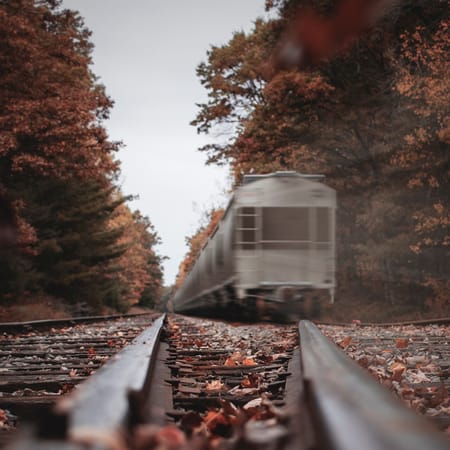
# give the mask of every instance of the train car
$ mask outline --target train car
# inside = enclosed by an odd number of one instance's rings
[[[322,182],[324,177],[320,175],[305,175],[294,172],[278,172],[267,175],[250,175],[244,177],[243,185],[235,191],[220,222],[204,246],[196,262],[182,285],[177,291],[172,301],[174,312],[202,312],[229,309],[235,306],[249,313],[269,314],[273,311],[296,312],[304,316],[314,316],[317,312],[325,294],[333,303],[335,284],[335,228],[336,192]]]

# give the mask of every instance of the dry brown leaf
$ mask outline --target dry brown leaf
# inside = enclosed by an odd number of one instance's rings
[[[214,428],[219,424],[227,425],[229,423],[228,422],[224,415],[219,411],[208,411],[207,415],[205,416],[204,421],[209,429],[213,429]]]
[[[242,408],[245,410],[252,408],[255,408],[260,406],[262,402],[262,398],[258,397],[260,398],[256,398],[246,403]]]
[[[392,380],[396,381],[400,381],[406,371],[407,370],[406,365],[401,362],[395,362],[389,368],[393,375],[392,376]]]
[[[410,371],[410,372],[407,377],[409,380],[411,382],[415,384],[426,382],[430,382],[431,381],[430,378],[425,375],[421,370],[417,370],[417,372],[415,373]]]
[[[251,357],[247,358],[244,358],[242,361],[242,365],[247,366],[252,366],[256,365],[256,364],[253,358]]]
[[[182,430],[190,436],[194,430],[202,425],[203,421],[203,420],[199,413],[197,412],[189,411],[191,412],[186,413],[182,418],[179,425]]]
[[[220,380],[214,380],[212,381],[207,381],[205,387],[208,392],[214,391],[218,391],[223,389],[224,385]]]
[[[350,336],[345,336],[338,344],[341,348],[345,348],[349,346],[352,341],[352,337]]]
[[[406,338],[396,338],[395,341],[396,348],[400,348],[400,349],[409,347],[408,346],[409,342],[410,341]]]
[[[186,444],[186,439],[185,435],[177,426],[173,425],[168,425],[157,432],[156,436],[158,443],[165,448],[173,450],[180,448]]]
[[[261,379],[261,374],[251,373],[245,377],[241,383],[241,386],[245,388],[255,388],[259,386]]]
[[[236,361],[231,358],[227,358],[224,364],[226,366],[230,367],[238,365],[234,362]]]
[[[438,406],[446,400],[447,400],[449,396],[445,385],[441,380],[441,384],[440,386],[437,390],[436,388],[436,393],[431,397],[430,402],[430,406],[432,407],[436,407]]]
[[[230,357],[230,359],[236,362],[240,362],[241,361],[243,357],[241,353],[239,352],[234,352]]]

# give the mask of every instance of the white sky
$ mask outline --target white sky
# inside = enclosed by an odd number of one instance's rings
[[[122,164],[122,189],[125,194],[138,194],[140,198],[130,205],[149,217],[163,241],[158,251],[170,258],[165,264],[165,284],[171,284],[175,279],[179,264],[187,250],[184,238],[197,228],[201,210],[219,202],[227,185],[227,169],[205,166],[205,156],[196,150],[208,140],[203,136],[198,136],[194,127],[188,125],[198,112],[195,104],[206,100],[206,92],[195,75],[195,68],[205,57],[210,44],[218,45],[226,43],[235,31],[250,30],[256,18],[264,14],[264,0],[119,0],[64,0],[63,6],[80,11],[93,35],[91,39],[95,46],[93,71],[105,85],[108,95],[116,101],[109,120],[105,125],[112,140],[122,140],[126,147],[118,154]]]

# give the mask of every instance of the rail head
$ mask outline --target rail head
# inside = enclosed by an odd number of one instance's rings
[[[439,433],[423,418],[411,411],[347,356],[318,329],[315,325],[308,321],[301,321],[299,327],[304,377],[307,381],[308,391],[308,399],[312,404],[319,434],[327,448],[335,450],[385,450],[421,450],[425,449],[442,450],[450,448],[450,442]]]
[[[82,434],[87,430],[94,430],[100,432],[109,432],[119,429],[125,425],[129,415],[129,398],[130,392],[139,392],[146,388],[148,378],[151,374],[155,356],[158,349],[159,340],[165,318],[165,313],[157,319],[129,345],[114,357],[85,383],[81,385],[73,394],[63,399],[56,406],[57,413],[66,415],[68,422],[68,431],[72,438]]]
[[[64,326],[72,326],[78,324],[92,323],[124,318],[130,318],[151,315],[156,317],[158,313],[154,311],[148,311],[148,312],[117,314],[90,316],[82,316],[59,319],[48,319],[19,322],[0,322],[0,332],[7,333],[11,333],[27,331],[33,329],[43,329]]]

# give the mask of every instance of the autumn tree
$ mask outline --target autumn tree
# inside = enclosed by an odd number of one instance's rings
[[[88,39],[90,34],[84,27],[82,19],[76,12],[59,9],[59,1],[13,0],[0,4],[0,63],[2,70],[0,85],[0,126],[2,130],[0,145],[2,186],[7,188],[15,174],[26,172],[30,174],[60,178],[80,178],[101,180],[106,174],[115,172],[117,166],[112,157],[118,145],[108,140],[106,133],[100,122],[107,117],[112,103],[89,69],[91,45]]]
[[[224,209],[220,208],[213,208],[206,212],[206,213],[202,219],[202,222],[196,232],[192,235],[185,238],[188,251],[180,265],[175,284],[175,289],[180,287],[195,263],[203,247],[206,243],[209,237],[213,233],[224,213]]]
[[[208,101],[199,105],[198,114],[192,123],[200,133],[215,133],[215,141],[199,150],[207,153],[209,164],[230,163],[237,185],[245,173],[264,173],[276,170],[325,173],[328,183],[339,191],[338,234],[339,285],[355,298],[363,286],[375,298],[393,305],[414,295],[414,286],[423,286],[425,261],[413,255],[421,233],[433,248],[432,255],[439,255],[447,238],[444,230],[448,219],[448,206],[443,197],[448,190],[447,132],[448,100],[448,75],[445,61],[448,57],[448,0],[394,2],[349,0],[282,0],[267,2],[267,7],[277,13],[267,21],[258,19],[251,33],[235,33],[227,44],[209,49],[206,62],[199,65],[197,73],[208,94]],[[298,39],[306,56],[291,67],[280,67],[277,60],[289,33]],[[363,13],[370,6],[378,8],[369,21]],[[418,303],[422,304],[426,294],[416,288]],[[442,278],[442,267],[439,262],[433,278]],[[434,240],[427,234],[430,227],[435,229]],[[337,33],[340,40],[326,38]]]
[[[114,155],[119,145],[108,138],[103,122],[108,117],[112,102],[90,68],[92,46],[89,32],[77,12],[61,8],[60,0],[0,0],[0,156],[0,244],[1,298],[10,301],[28,292],[49,294],[73,302],[86,302],[97,310],[103,306],[122,307],[137,299],[145,288],[152,286],[155,297],[160,259],[152,253],[157,238],[148,221],[137,213],[131,221],[133,237],[125,238],[126,225],[114,222],[118,210],[125,208],[125,199],[115,186],[119,165]],[[127,252],[131,259],[135,254],[132,249],[139,245],[143,248],[140,262],[134,271],[129,269],[123,258]],[[154,274],[154,279],[140,272],[147,269]],[[136,289],[137,279],[142,280]]]
[[[400,56],[397,61],[396,83],[395,87],[413,120],[414,128],[405,136],[401,150],[393,156],[391,162],[408,173],[407,185],[414,195],[414,199],[412,216],[415,234],[409,244],[409,248],[426,269],[421,278],[421,284],[430,288],[431,292],[427,299],[427,305],[444,314],[450,309],[450,285],[448,279],[448,261],[450,214],[448,153],[450,142],[450,77],[448,69],[448,63],[450,51],[450,39],[449,34],[450,18],[448,14],[428,27],[421,24],[401,35]]]
[[[156,306],[161,295],[162,283],[162,272],[161,268],[162,258],[156,253],[155,246],[161,241],[150,221],[138,211],[133,212],[125,205],[121,205],[116,211],[110,225],[112,231],[118,227],[124,230],[118,242],[126,249],[115,263],[120,268],[119,277],[126,290],[122,297],[128,305],[139,304],[146,306]]]

